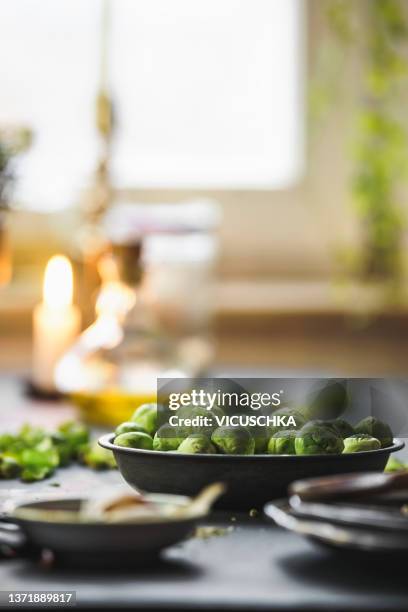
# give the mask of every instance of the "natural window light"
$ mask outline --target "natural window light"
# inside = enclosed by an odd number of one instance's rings
[[[116,187],[234,188],[265,189],[284,188],[294,183],[301,174],[303,159],[302,75],[304,62],[302,0],[111,0],[109,45],[108,78],[114,101],[116,125],[112,159],[113,180]],[[33,128],[35,139],[32,148],[20,164],[17,197],[28,208],[39,210],[58,210],[75,203],[95,168],[98,152],[98,139],[94,120],[95,99],[100,76],[101,0],[0,0],[0,76],[2,87],[0,102],[0,121],[22,122]]]

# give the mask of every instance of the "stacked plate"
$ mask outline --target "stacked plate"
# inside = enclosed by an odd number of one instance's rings
[[[373,474],[365,474],[327,479],[311,479],[294,483],[291,488],[289,498],[268,503],[265,507],[265,514],[280,526],[306,537],[318,543],[338,549],[368,553],[397,554],[408,553],[408,478],[408,471],[397,475]]]

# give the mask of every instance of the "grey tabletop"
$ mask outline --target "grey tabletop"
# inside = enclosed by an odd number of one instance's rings
[[[386,558],[368,561],[318,548],[298,536],[285,532],[266,520],[244,516],[223,513],[214,515],[210,523],[232,528],[223,534],[206,538],[193,538],[166,551],[158,565],[129,571],[122,569],[119,558],[117,568],[108,572],[78,569],[46,568],[38,563],[25,559],[1,560],[0,565],[0,591],[25,591],[54,590],[75,591],[78,603],[81,607],[150,609],[157,610],[223,609],[228,610],[301,610],[310,609],[329,610],[406,610],[408,606],[408,587],[403,559],[399,564]],[[2,483],[2,497],[28,495],[35,498],[47,494],[80,494],[91,488],[121,481],[116,471],[99,474],[77,467],[60,470],[52,479],[31,485],[16,483]],[[59,483],[59,488],[50,486]]]
[[[194,538],[166,550],[159,565],[129,571],[121,568],[119,559],[117,570],[102,571],[48,568],[27,559],[0,559],[0,591],[23,591],[54,590],[75,591],[79,606],[93,608],[130,608],[142,610],[220,610],[308,610],[404,610],[408,610],[408,586],[404,558],[398,562],[386,558],[369,560],[320,549],[298,536],[282,530],[265,520],[238,515],[231,521],[232,514],[214,515],[211,523],[232,528],[225,534],[204,539]],[[118,471],[98,473],[76,466],[58,470],[54,476],[42,482],[29,485],[14,481],[0,481],[0,501],[10,497],[38,498],[44,495],[80,495],[98,487],[122,482]],[[0,427],[4,430],[25,420],[51,426],[72,415],[72,407],[47,404],[31,405],[19,394],[14,381],[6,379],[1,386],[3,410],[0,406]]]

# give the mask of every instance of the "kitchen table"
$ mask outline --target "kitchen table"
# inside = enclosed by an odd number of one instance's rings
[[[0,559],[0,591],[76,591],[77,605],[83,608],[154,610],[358,610],[372,612],[379,610],[400,610],[405,612],[408,608],[408,585],[405,559],[393,560],[384,558],[366,560],[360,557],[319,548],[296,535],[286,532],[260,516],[255,517],[230,513],[215,514],[207,523],[228,529],[208,538],[194,537],[165,551],[159,565],[131,570],[122,569],[119,558],[117,569],[109,571],[51,567],[23,558]],[[0,502],[8,497],[27,496],[37,498],[43,495],[83,494],[92,489],[121,482],[120,474],[116,471],[97,473],[78,466],[58,470],[51,478],[38,483],[24,484],[18,481],[4,481],[0,483]],[[1,428],[26,420],[51,425],[73,415],[71,406],[41,403],[34,405],[23,397],[16,379],[4,378],[0,382],[2,408],[0,412]]]

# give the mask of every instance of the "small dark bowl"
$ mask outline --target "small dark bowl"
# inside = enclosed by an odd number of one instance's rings
[[[99,567],[117,569],[127,566],[142,566],[157,562],[160,552],[165,548],[180,542],[189,536],[202,516],[183,516],[175,518],[158,517],[148,521],[115,523],[81,522],[74,518],[80,507],[82,500],[75,498],[62,498],[18,503],[8,502],[8,511],[0,523],[0,544],[8,544],[13,549],[25,549],[34,553],[45,549],[52,551],[56,562],[61,565],[80,567]],[[181,508],[190,501],[185,497],[174,497],[157,494],[148,498],[157,503],[171,503]],[[63,511],[74,514],[73,518],[53,518],[26,514],[28,511]]]
[[[394,438],[393,445],[383,449],[346,454],[297,456],[293,455],[243,455],[187,454],[127,448],[112,444],[116,434],[111,433],[100,437],[99,443],[102,447],[113,451],[119,469],[124,479],[134,488],[146,491],[194,496],[205,486],[214,482],[224,482],[227,486],[227,491],[216,504],[216,508],[243,510],[262,507],[267,501],[286,495],[288,486],[292,481],[310,477],[356,472],[375,471],[383,471],[391,453],[400,450],[405,444],[399,440]]]

